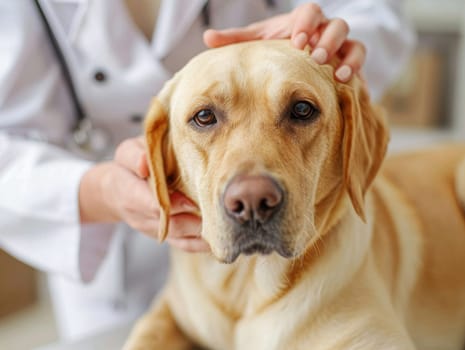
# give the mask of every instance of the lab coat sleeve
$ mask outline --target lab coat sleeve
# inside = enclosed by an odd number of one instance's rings
[[[106,253],[112,234],[112,225],[80,225],[78,198],[79,183],[83,174],[93,164],[77,158],[57,146],[67,137],[66,133],[72,120],[72,109],[53,54],[29,0],[19,0],[0,3],[0,246],[16,257],[42,270],[64,274],[83,281],[91,281]],[[51,142],[39,141],[42,137]]]
[[[376,100],[380,98],[385,90],[396,78],[412,53],[415,42],[415,35],[402,10],[403,1],[399,0],[318,0],[314,2],[320,5],[325,15],[329,18],[343,18],[349,25],[350,29],[349,38],[361,41],[367,49],[366,61],[362,70],[371,92],[372,97]],[[293,3],[297,5],[308,1],[297,0]]]

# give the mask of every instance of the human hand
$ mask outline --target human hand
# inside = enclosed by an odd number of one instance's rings
[[[114,161],[98,164],[89,170],[83,177],[79,191],[81,222],[112,222],[123,221],[136,230],[156,238],[159,222],[159,205],[146,180],[149,174],[144,145],[142,138],[127,139],[119,145],[116,151]],[[174,246],[189,252],[210,251],[209,245],[200,236],[201,219],[193,213],[198,209],[187,197],[178,192],[170,195],[171,211],[169,231],[167,241]]]
[[[361,42],[348,39],[349,26],[343,19],[337,18],[330,19],[326,18],[318,4],[308,3],[299,6],[289,13],[273,17],[263,21],[257,22],[245,27],[220,30],[209,29],[204,34],[204,42],[209,47],[217,47],[244,41],[264,39],[291,39],[292,44],[297,48],[302,49],[308,44],[312,49],[312,56],[317,63],[324,64],[336,55],[342,60],[335,71],[335,78],[343,83],[349,81],[354,74],[358,73],[365,60],[366,54],[365,46]]]

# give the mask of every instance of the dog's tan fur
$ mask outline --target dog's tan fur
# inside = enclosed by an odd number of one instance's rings
[[[173,250],[170,280],[150,312],[138,322],[124,349],[189,349],[195,344],[204,348],[225,350],[338,349],[459,350],[465,343],[465,216],[465,146],[450,146],[392,157],[381,167],[388,140],[386,124],[380,112],[371,105],[360,81],[356,77],[349,85],[334,82],[332,67],[314,64],[307,52],[293,49],[287,41],[264,41],[234,45],[208,51],[195,58],[169,82],[154,101],[145,125],[155,190],[162,205],[162,238],[166,235],[169,211],[168,192],[175,189],[186,192],[199,206],[203,221],[202,236],[211,246],[212,254],[192,254]],[[277,254],[241,256],[232,264],[222,264],[217,261],[227,261],[231,250],[231,224],[222,213],[221,197],[228,182],[237,174],[266,174],[277,180],[285,190],[286,205],[278,231],[293,257],[284,258]],[[310,123],[297,123],[289,118],[288,106],[298,100],[312,101],[321,111],[320,117]],[[200,109],[209,107],[219,115],[215,127],[199,130],[189,120]]]

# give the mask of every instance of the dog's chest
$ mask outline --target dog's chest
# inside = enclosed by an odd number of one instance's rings
[[[176,257],[172,271],[172,284],[173,290],[171,304],[175,318],[180,327],[193,339],[200,344],[208,348],[219,349],[232,349],[238,334],[238,323],[242,323],[262,309],[273,297],[271,287],[263,292],[264,281],[257,277],[257,274],[270,278],[270,271],[262,272],[261,269],[266,268],[264,264],[259,265],[255,259],[240,260],[232,265],[221,264],[209,258],[192,259],[192,257]]]

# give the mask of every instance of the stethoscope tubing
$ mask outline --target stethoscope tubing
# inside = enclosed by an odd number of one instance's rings
[[[81,122],[86,118],[86,114],[82,105],[79,100],[76,90],[74,86],[70,70],[67,63],[63,53],[60,47],[57,39],[49,23],[41,5],[39,0],[33,0],[36,6],[41,18],[45,28],[46,32],[50,39],[52,46],[62,70],[63,75],[65,83],[69,91],[71,98],[75,111],[76,121],[73,127],[74,129],[78,127]]]

